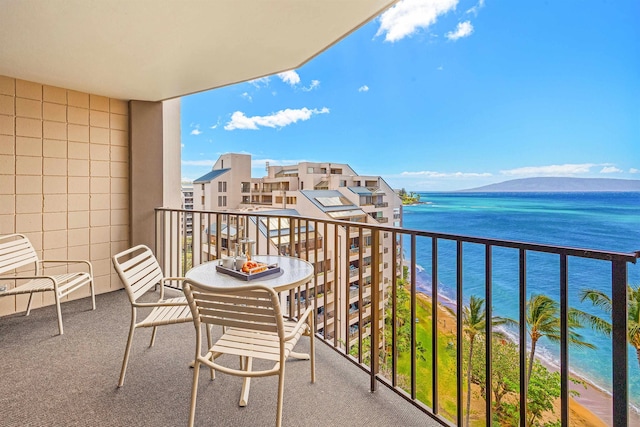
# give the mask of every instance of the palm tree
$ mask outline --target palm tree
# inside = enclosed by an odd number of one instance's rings
[[[628,284],[627,291],[627,309],[628,313],[627,330],[627,337],[629,342],[636,350],[637,361],[640,365],[640,284],[636,288]],[[588,289],[581,292],[581,301],[589,300],[596,307],[601,309],[610,316],[612,309],[612,299],[602,291]],[[594,315],[583,313],[581,318],[595,330],[601,332],[608,336],[612,334],[612,324],[608,321]]]
[[[471,379],[472,373],[472,361],[474,344],[476,336],[485,332],[486,320],[486,312],[484,306],[484,299],[474,295],[470,297],[469,304],[464,306],[462,314],[463,330],[464,334],[469,338],[469,356],[467,370],[467,393],[466,426],[468,427],[470,422]],[[516,322],[512,319],[493,316],[491,322],[492,326],[497,326],[507,324],[515,324]],[[501,333],[496,332],[497,336]]]
[[[559,304],[555,301],[545,295],[531,295],[527,305],[527,324],[531,341],[531,351],[529,356],[528,371],[527,377],[529,383],[531,376],[537,343],[540,338],[546,336],[551,342],[559,342],[561,337],[560,330]],[[596,348],[593,344],[583,341],[582,336],[574,330],[582,327],[583,313],[571,308],[568,314],[569,343],[575,345],[588,348]]]

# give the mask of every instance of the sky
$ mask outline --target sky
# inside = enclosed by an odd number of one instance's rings
[[[181,98],[182,177],[189,181],[208,173],[219,156],[228,152],[252,154],[252,177],[265,176],[265,165],[290,165],[301,161],[347,163],[360,175],[382,176],[391,187],[411,191],[448,191],[471,188],[512,179],[539,176],[640,179],[640,3],[636,0],[564,0],[543,1],[469,0],[403,0],[298,69]]]

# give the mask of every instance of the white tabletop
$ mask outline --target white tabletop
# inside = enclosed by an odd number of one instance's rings
[[[221,264],[219,260],[204,263],[190,269],[185,276],[190,279],[213,286],[228,287],[259,283],[272,287],[275,291],[280,292],[288,290],[307,283],[312,278],[314,269],[312,265],[307,261],[291,257],[275,255],[255,255],[251,260],[268,264],[277,263],[282,272],[248,281],[239,279],[224,273],[220,273],[216,270],[216,266]]]

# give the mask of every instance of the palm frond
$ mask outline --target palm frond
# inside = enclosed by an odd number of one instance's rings
[[[580,297],[581,303],[588,299],[592,304],[593,306],[602,309],[606,314],[611,314],[612,306],[612,302],[611,298],[605,293],[601,291],[592,289],[585,289],[580,292]]]

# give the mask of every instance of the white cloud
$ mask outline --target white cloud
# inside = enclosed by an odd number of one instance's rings
[[[237,111],[232,114],[231,119],[224,127],[225,130],[246,129],[256,130],[260,127],[279,128],[301,121],[305,121],[309,119],[314,115],[319,114],[325,114],[329,113],[329,109],[325,107],[321,109],[309,109],[305,107],[300,109],[288,109],[282,110],[267,116],[259,116],[247,117],[242,111]]]
[[[640,173],[640,169],[632,168],[630,168],[629,171],[629,173],[633,174]]]
[[[445,172],[428,171],[406,172],[406,171],[401,173],[401,176],[406,177],[417,177],[440,178],[466,178],[489,177],[493,175],[490,173],[461,172],[455,172],[451,173]]]
[[[470,21],[465,21],[458,24],[455,31],[446,33],[445,35],[447,39],[452,40],[458,40],[458,39],[470,36],[473,32],[473,27]]]
[[[206,166],[211,167],[215,164],[215,160],[183,160],[180,162],[184,165],[191,166]]]
[[[191,132],[190,131],[190,135],[198,136],[199,135],[203,132],[201,131],[200,130],[200,125],[198,124],[192,123],[191,122],[190,127],[193,128]]]
[[[376,37],[384,34],[386,42],[395,42],[412,35],[421,29],[426,29],[437,21],[437,17],[457,8],[458,0],[402,0],[393,7],[383,13],[380,17],[380,26],[376,34]]]
[[[359,88],[358,87],[358,92],[367,92],[369,91],[369,87],[366,85],[364,85]]]
[[[247,92],[245,92],[241,94],[241,97],[245,99],[250,102],[252,102],[252,96]]]
[[[485,1],[483,0],[479,0],[478,4],[477,4],[466,11],[467,14],[472,14],[475,16],[477,16],[479,9],[483,8],[485,4]]]
[[[256,88],[259,89],[262,87],[267,87],[269,86],[270,78],[268,77],[264,77],[252,80],[251,80],[247,82]]]
[[[436,70],[440,71],[444,70],[444,67],[442,66],[440,66],[436,68],[438,69]]]
[[[297,85],[300,81],[300,78],[296,71],[292,70],[281,73],[276,74],[283,82],[293,86]]]
[[[310,86],[308,87],[303,87],[302,90],[307,92],[315,89],[319,87],[320,83],[320,81],[318,80],[312,80]]]
[[[614,166],[604,166],[600,171],[600,173],[606,173],[604,174],[613,173],[618,173],[623,172],[622,170]]]
[[[500,173],[504,175],[513,176],[563,176],[589,173],[591,168],[598,165],[596,164],[586,163],[584,164],[573,164],[555,165],[543,166],[525,167],[507,170],[501,170]]]

